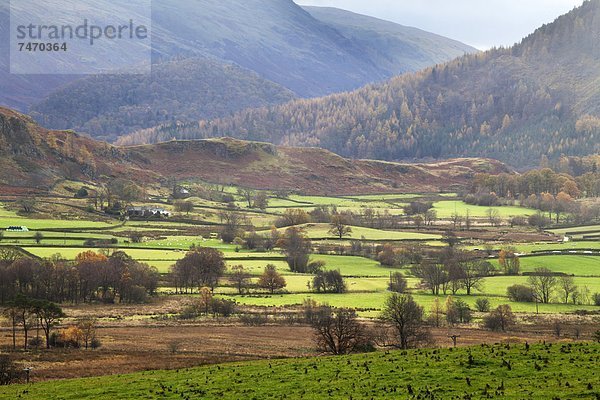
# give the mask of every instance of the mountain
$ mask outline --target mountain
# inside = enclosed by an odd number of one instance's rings
[[[469,55],[416,73],[400,76],[381,84],[370,85],[356,91],[310,100],[299,100],[275,107],[242,111],[229,118],[175,126],[169,125],[135,133],[121,140],[121,144],[144,143],[181,138],[203,138],[213,136],[229,136],[295,146],[320,146],[347,157],[392,160],[411,158],[440,158],[474,156],[495,158],[522,167],[537,165],[542,155],[553,159],[564,155],[586,155],[600,151],[600,29],[600,0],[590,0],[552,23],[542,27],[512,48],[493,49],[485,53]]]
[[[305,10],[318,20],[334,28],[343,35],[359,45],[363,50],[366,57],[376,63],[378,67],[384,69],[389,77],[409,72],[414,72],[441,63],[451,60],[466,53],[475,53],[477,50],[460,42],[418,29],[336,8],[303,6]]]
[[[258,189],[291,190],[309,194],[339,194],[389,192],[436,192],[442,190],[458,190],[467,186],[474,174],[479,172],[496,173],[509,171],[504,165],[496,161],[481,159],[460,159],[430,164],[403,164],[363,160],[347,160],[323,149],[275,146],[271,144],[230,139],[213,139],[198,141],[180,141],[132,147],[118,147],[67,131],[50,131],[36,125],[31,118],[8,109],[0,108],[0,189],[4,194],[21,193],[26,189],[49,191],[55,183],[63,179],[97,182],[105,182],[119,177],[141,183],[153,185],[166,180],[200,180],[210,182],[228,182]]]
[[[298,97],[312,97],[354,89],[371,82],[381,81],[402,72],[411,71],[475,51],[472,47],[418,30],[352,14],[357,23],[344,30],[342,11],[310,9],[319,19],[289,0],[165,0],[153,2],[152,14],[153,60],[155,66],[166,62],[175,74],[171,80],[185,81],[190,65],[173,66],[183,59],[198,59],[198,68],[214,66],[217,74],[232,64],[239,67],[235,74],[247,69],[249,80],[256,80],[251,74],[258,74],[270,88],[274,83],[292,92]],[[213,117],[212,113],[190,112],[189,107],[179,114],[152,104],[157,99],[136,98],[127,95],[111,96],[112,104],[94,102],[86,93],[104,93],[106,88],[119,86],[126,78],[119,76],[98,77],[14,75],[8,74],[8,9],[5,2],[0,5],[0,49],[7,57],[0,57],[0,103],[24,111],[31,110],[36,119],[54,129],[70,128],[102,137],[108,137],[146,127],[152,122],[164,122],[154,117],[147,121],[140,121],[140,109],[155,114],[165,114],[182,121]],[[205,82],[194,79],[183,84],[183,90],[162,92],[159,101],[169,104],[202,95],[202,89],[214,82],[217,87],[224,87],[224,80],[207,73]],[[86,6],[90,13],[101,16],[104,8],[127,16],[126,4],[117,6],[107,0],[98,0]],[[126,86],[138,93],[148,93],[162,76],[135,80]],[[213,99],[212,108],[222,110],[220,117],[238,109],[226,101],[220,105],[220,99]],[[255,107],[277,103],[284,100],[272,102],[268,97],[246,102]],[[252,92],[233,91],[224,97],[254,97]],[[78,0],[64,0],[65,9],[78,10]],[[124,58],[128,49],[119,47],[118,59]],[[82,113],[77,107],[67,109],[65,104],[82,104]],[[165,69],[156,66],[159,75]],[[204,103],[192,101],[201,108]],[[161,88],[168,88],[170,83],[164,83]],[[27,12],[26,5],[17,5]],[[130,119],[131,107],[135,108]],[[116,122],[106,123],[113,118]]]
[[[73,82],[54,92],[44,101],[31,109],[30,115],[42,125],[58,129],[68,129],[74,127],[79,131],[88,132],[98,139],[113,141],[122,133],[155,126],[166,122],[182,120],[186,121],[224,116],[246,108],[279,104],[296,98],[292,92],[277,84],[261,78],[255,73],[234,65],[206,58],[196,57],[154,65],[152,75],[100,75]]]

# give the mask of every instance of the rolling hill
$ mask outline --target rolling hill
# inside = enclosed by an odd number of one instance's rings
[[[512,48],[493,49],[485,53],[469,55],[416,73],[403,75],[381,84],[369,85],[356,91],[310,100],[297,100],[280,106],[242,111],[229,118],[174,126],[168,125],[135,133],[121,140],[122,144],[157,142],[174,138],[204,138],[212,136],[233,136],[244,139],[266,141],[277,144],[323,147],[346,157],[397,160],[409,158],[478,156],[494,158],[520,166],[536,166],[543,154],[553,159],[562,155],[584,155],[600,152],[600,41],[600,0],[589,0],[573,11],[542,27]]]
[[[431,164],[402,164],[363,160],[348,160],[323,149],[283,147],[270,144],[229,139],[213,139],[198,141],[175,141],[153,145],[130,147],[118,147],[67,131],[50,131],[36,125],[31,118],[8,109],[0,108],[0,189],[4,194],[31,189],[47,191],[58,181],[64,179],[101,182],[116,178],[124,178],[143,184],[155,184],[162,180],[199,180],[211,182],[227,182],[260,189],[273,189],[290,190],[308,194],[337,194],[391,192],[436,192],[442,190],[457,190],[467,185],[476,172],[498,173],[509,171],[502,163],[484,159],[460,159]]]

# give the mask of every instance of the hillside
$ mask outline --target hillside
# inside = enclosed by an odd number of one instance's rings
[[[158,178],[154,173],[138,169],[127,160],[127,155],[115,147],[102,142],[98,142],[69,131],[49,131],[36,125],[32,119],[16,112],[0,107],[0,186],[4,194],[14,191],[20,192],[26,189],[46,191],[57,181],[65,178],[74,180],[93,181],[103,180],[118,176],[128,176],[132,179],[149,181]]]
[[[436,192],[442,190],[456,190],[467,185],[471,177],[478,172],[500,173],[509,171],[502,163],[483,159],[460,159],[431,164],[402,164],[373,161],[344,159],[326,150],[310,148],[279,147],[264,143],[248,142],[232,139],[213,139],[201,141],[183,141],[133,147],[117,147],[66,131],[49,131],[39,127],[29,118],[10,110],[0,108],[0,186],[4,191],[28,188],[48,190],[60,179],[66,179],[100,182],[115,178],[125,178],[144,184],[155,184],[164,179],[187,180],[201,180],[211,182],[227,182],[254,188],[292,190],[308,194],[339,194],[389,192]]]
[[[305,10],[318,20],[332,27],[349,39],[359,44],[363,48],[368,59],[372,60],[378,67],[392,72],[392,76],[410,72],[418,71],[436,64],[446,62],[466,53],[473,53],[477,51],[460,42],[415,28],[401,25],[391,22],[331,7],[318,7],[302,6]]]
[[[230,118],[176,126],[166,126],[136,133],[122,140],[123,144],[156,142],[176,138],[201,138],[224,135],[296,146],[320,146],[347,157],[397,160],[405,158],[478,156],[494,158],[520,166],[536,166],[543,154],[555,159],[561,155],[584,155],[600,152],[600,141],[596,140],[600,132],[600,23],[600,0],[590,0],[571,12],[544,26],[512,48],[491,50],[485,53],[470,55],[417,73],[400,76],[382,84],[370,85],[351,93],[339,94],[313,100],[299,100],[275,107],[243,111]]]
[[[295,97],[292,92],[279,85],[261,78],[255,73],[233,65],[210,59],[197,57],[159,64],[153,67],[152,75],[100,75],[76,81],[52,93],[47,99],[31,108],[30,115],[42,125],[60,129],[73,129],[91,134],[98,139],[112,141],[120,134],[154,126],[171,121],[216,118],[250,107],[264,106],[283,103]]]

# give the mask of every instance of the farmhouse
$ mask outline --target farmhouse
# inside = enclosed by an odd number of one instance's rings
[[[143,206],[138,207],[131,207],[127,208],[126,213],[128,217],[149,218],[155,217],[156,218],[167,218],[171,216],[170,212],[162,208]]]

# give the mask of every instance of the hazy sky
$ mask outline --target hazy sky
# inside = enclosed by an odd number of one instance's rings
[[[517,42],[543,24],[551,22],[557,17],[582,4],[584,0],[296,0],[297,4],[336,7],[422,29],[455,39],[481,49],[504,45],[508,46]]]

